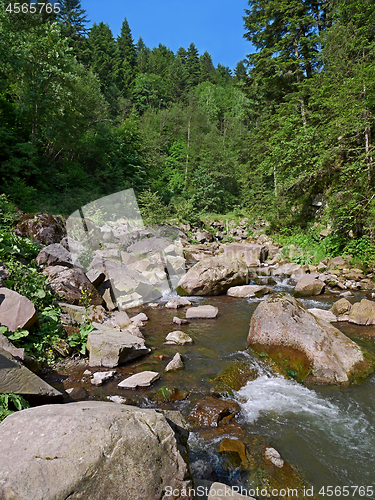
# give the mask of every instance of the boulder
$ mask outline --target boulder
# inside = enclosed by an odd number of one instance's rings
[[[333,258],[328,261],[327,266],[330,269],[337,268],[342,269],[347,265],[346,261],[342,256],[338,256],[338,257]]]
[[[0,326],[6,326],[10,332],[15,332],[17,328],[28,329],[37,321],[38,315],[33,304],[30,300],[14,291],[4,287],[0,289]]]
[[[118,388],[131,389],[135,389],[138,387],[151,387],[152,383],[159,379],[160,377],[159,373],[151,371],[145,371],[138,373],[127,378],[118,384]]]
[[[216,257],[203,259],[192,267],[179,282],[177,288],[177,292],[181,295],[218,295],[225,294],[230,287],[247,284],[248,280],[248,273],[246,264],[240,260],[234,260],[223,257]]]
[[[57,405],[48,405],[17,412],[6,418],[0,429],[0,498],[59,500],[71,499],[100,500],[124,499],[129,500],[166,500],[165,491],[168,486],[175,490],[188,490],[193,487],[189,470],[187,444],[188,431],[172,421],[176,412],[169,412],[168,417],[152,409],[141,409],[131,406],[98,401],[86,401]],[[180,500],[193,500],[192,496],[181,495],[175,497]]]
[[[207,500],[223,500],[227,499],[236,500],[241,500],[245,499],[250,500],[255,500],[254,498],[247,495],[245,496],[238,493],[241,487],[231,487],[225,484],[217,482],[211,484],[208,494]]]
[[[192,305],[191,304],[191,302],[187,299],[184,297],[178,297],[180,298],[176,298],[169,301],[165,304],[165,308],[172,309],[177,309],[183,307]]]
[[[331,308],[331,312],[337,317],[348,313],[351,309],[352,305],[346,298],[342,298],[335,302]]]
[[[187,343],[193,343],[193,339],[188,335],[181,331],[172,331],[174,332],[170,332],[167,336],[166,339],[168,342],[172,342],[178,345],[184,345]]]
[[[218,313],[218,308],[211,305],[201,305],[203,306],[192,307],[187,309],[186,314],[186,318],[189,319],[199,319],[216,318]]]
[[[181,355],[178,353],[176,353],[172,360],[169,362],[165,368],[166,373],[167,372],[170,371],[174,371],[179,369],[183,369],[184,367],[184,363],[183,363]]]
[[[9,353],[16,358],[17,358],[22,361],[24,361],[25,357],[25,349],[23,348],[16,348],[8,339],[8,338],[1,334],[0,335],[0,349],[7,351]]]
[[[251,319],[247,345],[252,347],[259,352],[265,352],[289,374],[300,380],[305,380],[316,383],[335,384],[348,384],[351,379],[360,376],[366,376],[372,369],[372,364],[365,360],[363,353],[360,347],[328,322],[318,319],[308,312],[302,303],[287,294],[274,294],[259,304]]]
[[[102,385],[105,382],[112,379],[116,373],[116,371],[110,371],[106,372],[95,372],[91,380],[91,384],[98,386]]]
[[[125,311],[114,311],[106,317],[103,323],[106,326],[120,329],[127,328],[132,324],[128,315]]]
[[[132,334],[127,330],[121,330],[105,326],[97,323],[93,323],[95,328],[88,336],[87,347],[90,354],[89,361],[89,366],[104,366],[110,368],[114,367],[149,353],[151,351],[145,345],[144,340]]]
[[[94,269],[89,269],[86,273],[87,278],[88,278],[93,285],[93,286],[97,288],[105,279],[105,273],[103,272],[99,269],[93,268]]]
[[[300,264],[292,263],[286,263],[272,270],[271,272],[273,276],[290,276],[293,274],[297,275],[297,272],[301,272],[301,277],[304,273],[304,272],[301,265]]]
[[[223,244],[222,249],[225,257],[234,260],[240,260],[244,262],[247,266],[251,266],[258,265],[266,260],[268,255],[268,247],[264,245],[245,243],[228,243],[224,245]]]
[[[62,393],[52,387],[27,368],[7,351],[0,348],[0,394],[7,393],[12,393],[24,396],[28,401],[40,404],[50,401],[62,401],[63,397]],[[3,453],[2,444],[0,447]]]
[[[297,297],[303,297],[308,296],[319,295],[324,292],[325,287],[325,283],[318,279],[314,278],[314,276],[306,275],[298,281],[296,286],[294,290],[294,295]]]
[[[39,214],[32,215],[23,215],[16,228],[15,233],[20,236],[31,238],[44,245],[48,245],[60,242],[62,238],[66,235],[65,224],[61,217],[48,214]]]
[[[349,312],[347,313],[349,317],[348,322],[360,325],[375,325],[375,302],[371,300],[366,299],[362,299],[361,301],[353,304]]]
[[[330,310],[326,310],[317,308],[312,308],[307,310],[317,318],[321,319],[328,322],[335,322],[337,321],[337,317]]]
[[[200,243],[211,242],[215,239],[214,238],[211,232],[207,231],[202,231],[198,230],[195,236],[195,239]]]
[[[71,255],[69,251],[65,249],[62,245],[58,243],[53,244],[49,245],[41,250],[36,258],[36,261],[38,265],[48,266],[59,265],[67,267],[72,267],[73,263]]]
[[[252,285],[241,285],[243,286],[232,287],[227,290],[227,295],[233,297],[239,297],[243,298],[248,297],[261,297],[266,294],[272,293],[272,289],[266,286]]]
[[[148,319],[149,319],[145,313],[140,313],[130,318],[130,321],[135,324],[140,321],[148,321]]]
[[[217,426],[228,422],[232,419],[234,415],[240,412],[240,405],[234,401],[217,399],[211,396],[207,396],[200,400],[189,416],[189,421],[194,425],[202,427],[217,427]]]
[[[49,275],[49,283],[54,292],[66,302],[70,304],[78,305],[82,303],[82,293],[87,292],[90,297],[90,301],[91,305],[100,305],[103,303],[103,299],[96,289],[82,271],[78,269],[66,269],[56,275]]]

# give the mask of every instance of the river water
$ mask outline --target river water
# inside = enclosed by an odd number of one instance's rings
[[[208,394],[215,376],[236,361],[248,361],[257,368],[260,376],[235,394],[241,408],[241,422],[247,433],[264,436],[270,446],[275,447],[288,462],[298,467],[317,493],[323,487],[332,486],[336,491],[332,498],[375,498],[370,489],[359,489],[355,492],[355,486],[375,487],[375,375],[370,376],[363,384],[346,388],[321,386],[305,386],[279,376],[246,348],[246,343],[250,319],[256,307],[262,299],[244,299],[221,296],[217,297],[191,297],[192,305],[211,304],[219,308],[218,318],[211,320],[192,320],[189,325],[178,327],[172,323],[173,316],[185,317],[185,310],[149,309],[145,311],[149,318],[144,333],[147,345],[154,350],[149,356],[117,369],[117,377],[122,379],[125,375],[146,369],[158,371],[162,377],[152,388],[134,392],[117,389],[118,379],[99,388],[88,388],[91,397],[98,398],[116,394],[137,399],[137,403],[149,407],[157,406],[153,399],[158,389],[163,386],[177,387],[181,390],[189,391],[189,399],[164,406],[168,408],[178,409],[187,416],[198,399]],[[335,326],[373,352],[375,351],[375,328],[336,323]],[[164,345],[166,333],[180,328],[194,339],[194,345],[178,346]],[[338,297],[336,293],[302,301],[308,308],[317,307],[328,309]],[[185,370],[165,373],[163,369],[169,360],[177,351],[184,358]],[[205,450],[214,458],[217,448],[217,440],[213,439],[211,445],[209,440],[204,443]],[[292,288],[286,280],[279,280],[273,290],[291,292]],[[203,446],[201,441],[193,435],[190,442],[193,452]],[[339,487],[349,486],[348,494],[339,495]],[[169,359],[160,359],[161,355],[168,355]],[[172,297],[164,297],[163,302]]]

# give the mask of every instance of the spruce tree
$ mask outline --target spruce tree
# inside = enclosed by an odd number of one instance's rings
[[[135,77],[137,58],[136,48],[134,44],[129,25],[127,19],[125,18],[122,24],[121,33],[117,40],[117,48],[119,64],[118,73],[118,86],[120,90],[125,96],[129,96],[131,92]]]
[[[211,56],[206,50],[200,57],[200,82],[210,81],[212,82],[214,81],[215,73],[215,69],[212,60]]]
[[[60,11],[57,16],[58,21],[63,25],[63,34],[68,37],[73,39],[78,37],[87,35],[89,30],[84,26],[90,22],[86,17],[86,10],[82,8],[80,0],[60,0],[59,3]]]
[[[186,67],[188,75],[187,86],[191,88],[199,84],[200,78],[200,73],[201,69],[198,51],[194,43],[191,43],[187,51],[186,62]]]

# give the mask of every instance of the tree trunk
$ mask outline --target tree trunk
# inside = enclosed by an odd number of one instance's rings
[[[185,187],[186,189],[187,180],[188,162],[189,158],[189,154],[190,136],[190,131],[191,119],[191,115],[189,116],[188,127],[187,146],[186,164],[185,169],[185,177],[184,184],[185,182]]]

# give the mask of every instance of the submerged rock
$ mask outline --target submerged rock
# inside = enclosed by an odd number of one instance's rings
[[[169,362],[165,368],[165,370],[166,372],[170,371],[174,371],[180,369],[184,369],[184,363],[183,363],[181,355],[178,353],[176,353],[172,360]]]
[[[239,413],[240,407],[237,402],[218,399],[211,396],[208,396],[203,398],[189,415],[189,421],[194,425],[204,427],[217,427],[218,425],[222,425],[229,422],[235,414]]]
[[[360,347],[328,322],[316,318],[306,310],[303,304],[287,294],[274,294],[259,304],[251,319],[247,345],[252,347],[259,352],[265,352],[290,375],[300,380],[306,379],[311,382],[330,384],[348,384],[350,380],[358,376],[367,376],[373,369],[373,362],[366,360]]]
[[[17,412],[6,418],[0,427],[0,498],[62,500],[68,498],[91,500],[111,500],[115,499],[138,500],[164,500],[167,485],[176,490],[190,490],[192,485],[188,462],[187,439],[188,433],[180,424],[173,423],[173,415],[179,412],[168,412],[168,417],[151,409],[140,409],[133,406],[120,405],[110,402],[89,401],[66,404],[42,406]],[[193,500],[192,496],[177,495],[176,500]]]

